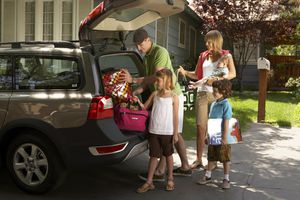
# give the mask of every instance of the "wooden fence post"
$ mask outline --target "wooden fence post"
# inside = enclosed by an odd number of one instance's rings
[[[259,72],[259,92],[258,107],[258,111],[257,122],[259,122],[260,123],[265,121],[265,105],[266,101],[267,87],[267,77],[268,71],[265,69],[260,69]]]
[[[270,61],[265,58],[262,57],[258,59],[257,65],[259,72],[259,92],[258,107],[258,111],[257,122],[259,122],[260,123],[265,121],[265,108],[267,92],[267,80],[268,72],[270,69]]]

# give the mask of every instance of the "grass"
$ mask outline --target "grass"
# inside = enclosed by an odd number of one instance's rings
[[[265,122],[271,124],[275,126],[286,127],[300,127],[300,101],[293,97],[291,92],[268,92],[267,96],[266,107]],[[239,119],[242,131],[246,131],[249,126],[251,122],[257,122],[258,102],[258,92],[249,92],[247,91],[240,94],[234,91],[234,95],[229,99],[231,104],[233,108],[233,117]],[[184,126],[183,133],[184,139],[188,140],[192,140],[196,139],[195,111],[194,110],[185,112]]]

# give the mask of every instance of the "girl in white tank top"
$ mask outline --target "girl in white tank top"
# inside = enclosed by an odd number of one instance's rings
[[[149,132],[153,134],[164,135],[173,135],[173,102],[174,94],[173,95],[171,91],[167,92],[166,97],[161,97],[157,92],[153,98],[153,103],[149,127]]]
[[[153,177],[157,164],[157,158],[160,158],[162,155],[166,157],[167,163],[168,175],[168,179],[167,184],[165,189],[171,191],[174,189],[173,172],[173,159],[172,155],[174,151],[172,145],[178,141],[178,113],[179,101],[178,97],[172,90],[175,88],[173,82],[173,76],[172,72],[168,69],[164,68],[156,73],[156,86],[157,90],[151,94],[151,95],[144,105],[139,102],[141,106],[147,109],[152,105],[152,109],[149,127],[149,154],[150,156],[147,181],[140,187],[137,190],[138,193],[142,193],[155,188],[153,184]]]

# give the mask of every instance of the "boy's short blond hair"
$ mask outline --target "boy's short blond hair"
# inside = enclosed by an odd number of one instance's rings
[[[221,33],[217,30],[212,30],[208,32],[205,36],[205,40],[206,42],[208,41],[212,42],[214,50],[218,52],[221,52],[223,44],[223,38]]]

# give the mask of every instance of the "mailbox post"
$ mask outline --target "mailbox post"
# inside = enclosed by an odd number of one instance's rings
[[[257,63],[257,67],[259,71],[259,92],[258,107],[258,111],[257,122],[264,122],[265,120],[265,107],[267,91],[267,79],[268,73],[270,69],[270,61],[263,57],[259,57]]]

